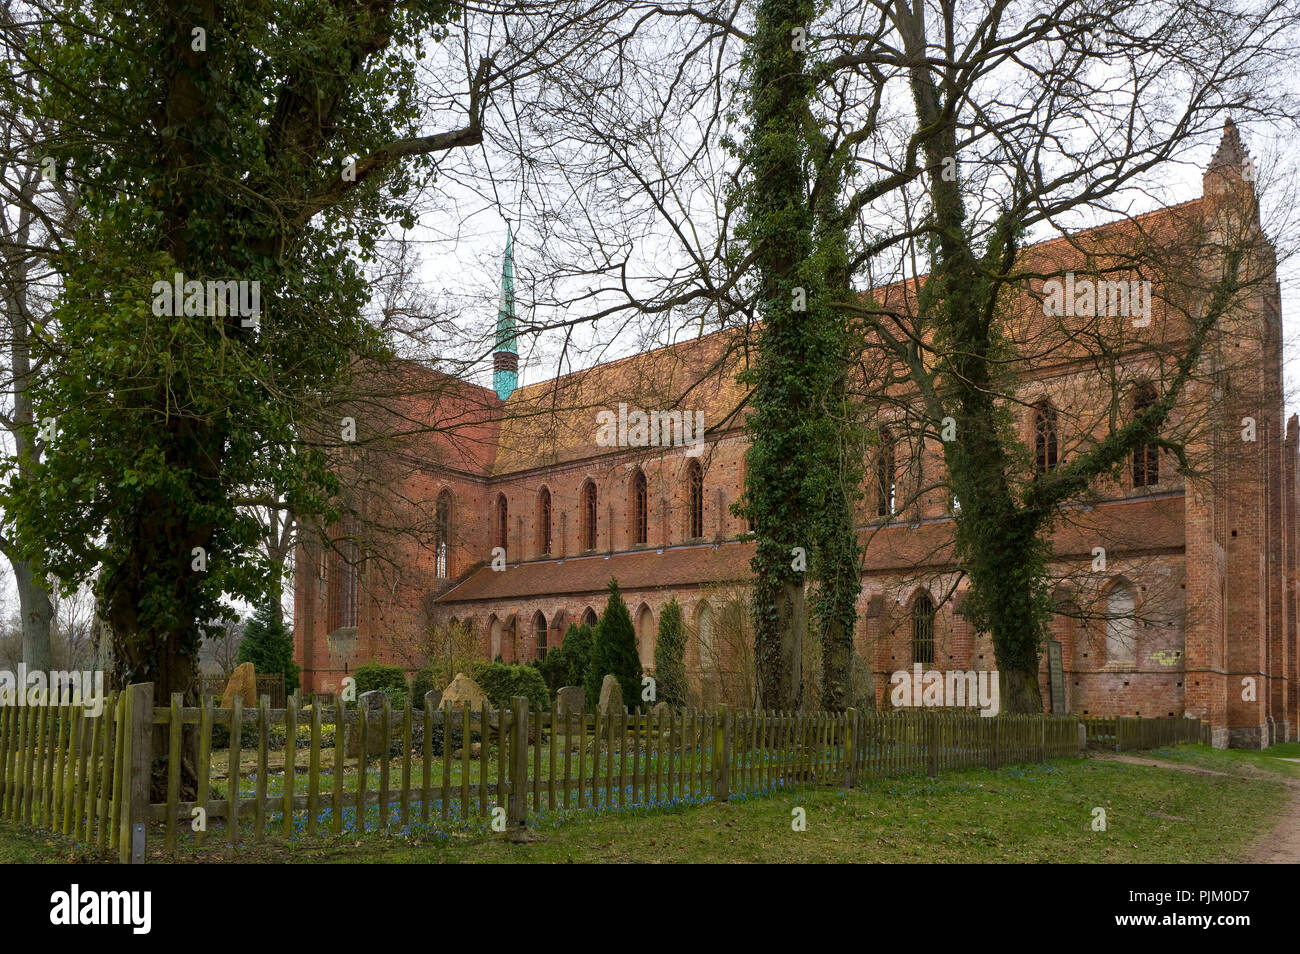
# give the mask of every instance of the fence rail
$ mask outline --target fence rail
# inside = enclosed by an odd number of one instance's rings
[[[9,707],[0,710],[0,816],[55,831],[125,860],[144,860],[146,832],[161,828],[165,851],[176,852],[181,833],[202,844],[212,823],[221,822],[223,841],[400,827],[416,823],[446,826],[489,819],[495,829],[526,825],[530,817],[576,809],[606,809],[731,797],[807,785],[854,786],[869,779],[1034,761],[1079,754],[1082,725],[1089,743],[1125,750],[1201,740],[1201,721],[1057,716],[981,716],[977,713],[931,710],[882,712],[664,711],[645,714],[532,712],[521,697],[507,710],[391,709],[387,698],[375,712],[341,705],[273,708],[265,695],[253,706],[185,706],[178,694],[165,706],[154,706],[152,686],[145,683],[112,695],[98,719],[73,706]],[[165,785],[151,779],[157,759],[166,767]]]

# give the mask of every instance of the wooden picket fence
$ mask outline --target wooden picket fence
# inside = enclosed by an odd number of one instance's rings
[[[100,716],[92,716],[81,706],[64,705],[10,706],[0,708],[0,818],[66,835],[102,853],[117,853],[135,837],[143,855],[144,829],[131,830],[124,807],[134,798],[137,802],[148,797],[148,772],[132,779],[122,766],[131,764],[132,750],[148,752],[139,735],[124,731],[140,713],[128,711],[128,693],[109,693]],[[134,726],[146,727],[142,718],[135,719]],[[119,854],[129,859],[130,850]]]
[[[378,713],[342,704],[300,712],[293,699],[273,710],[266,695],[253,707],[215,708],[206,697],[201,706],[185,707],[179,694],[166,706],[153,706],[153,685],[143,683],[111,696],[100,719],[68,705],[0,709],[0,816],[52,830],[126,861],[144,861],[147,835],[161,833],[166,854],[176,853],[180,837],[202,844],[218,821],[223,843],[425,825],[440,829],[487,823],[497,830],[526,826],[530,819],[576,810],[609,810],[743,796],[798,786],[831,785],[849,788],[869,779],[1052,759],[1079,754],[1081,721],[1075,716],[984,716],[968,711],[773,712],[693,709],[645,714],[532,712],[522,697],[507,710],[391,709],[386,698]],[[1111,728],[1127,748],[1199,740],[1199,720],[1121,720]],[[149,797],[154,757],[166,760],[166,798],[153,804]],[[181,798],[182,757],[188,754],[197,771],[192,799]],[[1093,738],[1104,738],[1108,720],[1083,720]],[[213,747],[216,726],[229,737],[226,752]],[[251,726],[256,743],[244,749],[244,725]],[[271,740],[284,732],[283,755]]]
[[[1204,741],[1202,719],[1159,719],[1135,717],[1082,717],[1081,721],[1086,729],[1088,746],[1121,751],[1128,751],[1163,747],[1180,743],[1195,743]]]

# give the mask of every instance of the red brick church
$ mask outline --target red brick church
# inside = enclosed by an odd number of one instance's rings
[[[454,622],[469,627],[483,657],[526,662],[559,645],[569,624],[593,620],[604,606],[609,579],[617,578],[637,631],[643,666],[652,670],[659,617],[671,597],[681,604],[690,629],[687,662],[700,702],[752,700],[745,591],[753,545],[732,506],[742,493],[745,463],[745,390],[734,378],[747,359],[743,331],[723,331],[518,388],[512,250],[508,242],[492,390],[407,363],[385,411],[406,428],[385,454],[385,493],[355,495],[354,512],[320,538],[305,533],[295,561],[295,639],[306,691],[330,691],[355,666],[374,660],[418,668],[421,635]],[[1252,747],[1297,737],[1300,682],[1297,647],[1298,455],[1300,424],[1283,412],[1281,311],[1270,245],[1260,236],[1253,257],[1264,280],[1248,286],[1169,425],[1186,442],[1195,477],[1158,445],[1140,449],[1055,526],[1053,574],[1057,609],[1040,671],[1045,707],[1090,715],[1197,716],[1210,720],[1215,744]],[[881,410],[875,440],[863,450],[867,474],[859,521],[865,553],[854,659],[866,704],[887,705],[889,674],[920,662],[928,669],[995,670],[993,646],[962,617],[965,587],[951,553],[954,499],[943,487],[941,443],[912,429],[897,400]],[[1109,372],[1069,334],[1060,345],[1038,339],[1014,414],[1032,468],[1051,467],[1148,399],[1184,328],[1157,279],[1153,308],[1124,315],[1129,344],[1110,355]],[[1247,207],[1257,229],[1249,160],[1230,122],[1196,200],[1033,246],[1023,253],[1036,275],[1009,311],[1026,335],[1053,289],[1041,275],[1088,274],[1118,248],[1225,230],[1229,210]],[[877,294],[881,308],[906,310],[916,285],[901,283]],[[361,529],[417,526],[420,533],[397,534]]]

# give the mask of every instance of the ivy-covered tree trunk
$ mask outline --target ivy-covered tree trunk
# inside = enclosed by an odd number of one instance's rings
[[[816,172],[813,197],[817,262],[821,270],[821,288],[810,308],[809,320],[824,344],[818,364],[808,370],[817,377],[822,394],[816,418],[811,423],[816,440],[815,470],[804,496],[816,506],[813,575],[816,587],[813,608],[821,642],[822,670],[820,708],[838,712],[852,703],[853,645],[862,568],[856,521],[862,476],[859,408],[849,397],[855,354],[847,316],[836,307],[855,298],[850,277],[846,229],[839,201],[844,161],[830,142],[818,134],[810,116],[809,128]]]
[[[808,325],[807,307],[816,290],[811,211],[808,204],[804,167],[805,148],[800,133],[811,87],[804,72],[806,31],[814,6],[803,0],[759,0],[755,30],[746,62],[751,126],[747,147],[751,178],[744,193],[745,219],[741,232],[753,250],[759,285],[758,310],[763,323],[755,365],[748,379],[753,385],[746,477],[747,510],[756,522],[757,552],[752,565],[756,575],[752,598],[755,633],[755,663],[759,702],[764,708],[791,709],[800,705],[802,685],[801,660],[805,624],[804,583],[812,537],[804,480],[810,469],[806,424],[819,398],[816,376],[808,373],[824,357],[817,352],[822,343]]]
[[[1042,712],[1038,681],[1038,656],[1050,611],[1046,582],[1047,548],[1039,538],[1040,522],[1036,516],[1019,512],[1009,481],[1007,443],[999,421],[993,370],[1001,366],[998,311],[992,306],[990,284],[982,271],[967,230],[961,178],[957,171],[956,113],[943,104],[930,67],[924,63],[925,37],[924,6],[918,6],[900,27],[915,65],[909,73],[928,177],[933,235],[931,269],[917,303],[934,330],[936,349],[947,356],[949,374],[944,377],[955,424],[956,439],[942,444],[950,480],[962,507],[956,518],[958,552],[972,580],[968,616],[987,627],[1011,697],[1001,701],[1004,708],[1017,713]],[[1014,248],[1008,240],[1000,251],[1014,256]]]
[[[930,270],[917,297],[922,326],[931,333],[936,366],[931,372],[916,358],[909,373],[927,398],[932,425],[951,415],[954,434],[942,444],[950,485],[962,505],[956,516],[956,555],[971,584],[963,613],[977,630],[989,633],[1007,691],[1001,707],[1013,713],[1041,713],[1043,708],[1038,679],[1040,653],[1052,614],[1048,572],[1052,531],[1060,505],[1083,496],[1097,477],[1114,472],[1136,448],[1153,442],[1179,453],[1159,433],[1197,367],[1212,329],[1231,305],[1241,285],[1242,262],[1258,233],[1248,223],[1236,234],[1222,220],[1223,236],[1180,236],[1187,285],[1207,302],[1192,322],[1159,399],[1093,446],[1019,487],[1010,480],[1021,445],[1002,406],[1018,389],[1012,368],[1018,356],[1004,335],[1006,313],[999,307],[1000,277],[1013,273],[1022,227],[1010,199],[985,246],[977,251],[967,224],[957,140],[965,99],[935,70],[926,39],[925,5],[898,6],[898,26],[905,48],[929,199]],[[1207,289],[1196,287],[1207,259],[1223,268]],[[1020,196],[1021,214],[1033,206],[1032,197]]]
[[[861,467],[852,438],[856,417],[847,398],[850,361],[846,319],[835,304],[851,294],[843,219],[837,208],[840,161],[819,131],[812,113],[813,82],[808,75],[807,50],[815,5],[794,0],[761,0],[746,67],[750,91],[747,159],[750,170],[741,235],[752,250],[759,283],[758,310],[763,324],[753,373],[746,495],[747,512],[754,518],[758,540],[753,604],[757,678],[762,706],[789,709],[803,702],[801,665],[806,624],[805,579],[815,583],[814,611],[822,647],[822,706],[840,710],[850,694],[852,646],[860,572],[854,513]]]

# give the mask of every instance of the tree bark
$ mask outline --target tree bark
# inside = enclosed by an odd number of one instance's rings
[[[26,560],[10,558],[16,581],[22,624],[23,661],[29,670],[51,671],[54,667],[51,636],[53,605],[48,591]]]

